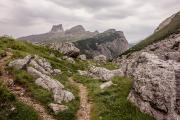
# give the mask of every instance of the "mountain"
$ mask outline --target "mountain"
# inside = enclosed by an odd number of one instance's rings
[[[88,58],[92,58],[101,54],[107,57],[107,59],[112,59],[116,57],[125,51],[129,48],[128,43],[122,31],[117,31],[114,29],[110,29],[102,33],[97,32],[99,31],[92,32],[86,31],[82,25],[78,25],[73,27],[70,29],[64,31],[62,24],[58,25],[53,25],[53,26],[50,32],[44,34],[38,35],[33,35],[25,37],[19,38],[21,40],[26,40],[34,43],[47,44],[51,44],[51,48],[53,48],[57,50],[61,48],[58,47],[62,47],[62,42],[73,42],[74,45],[79,49],[81,54],[86,54]]]
[[[57,42],[68,41],[72,41],[70,42],[78,40],[92,37],[97,34],[98,34],[98,31],[93,32],[87,31],[86,31],[82,25],[78,25],[73,27],[69,29],[64,31],[62,24],[58,24],[60,25],[53,25],[52,29],[48,32],[43,34],[35,35],[25,36],[27,37],[23,37],[17,38],[21,40],[25,40],[35,43],[46,43]]]
[[[141,41],[137,44],[122,54],[123,55],[130,54],[136,51],[139,51],[152,44],[160,41],[163,40],[172,34],[179,33],[180,29],[180,12],[177,13],[171,16],[161,23],[156,29],[154,33],[142,41]]]
[[[123,75],[121,71],[116,64],[107,61],[98,63],[92,60],[82,60],[78,58],[70,58],[59,52],[40,45],[35,45],[29,42],[16,40],[8,37],[0,37],[0,120],[77,120],[86,120],[90,118],[93,120],[97,120],[101,119],[106,120],[112,120],[116,119],[123,120],[125,119],[130,120],[136,119],[137,120],[154,120],[153,118],[143,113],[126,99],[131,88],[132,82],[130,78],[122,77],[118,77]],[[54,29],[51,31],[62,31],[58,26],[58,29]]]
[[[133,80],[133,86],[130,93],[129,92],[128,100],[132,103],[139,107],[141,111],[148,114],[152,116],[157,120],[165,120],[180,119],[180,93],[179,95],[180,87],[180,11],[168,18],[160,24],[153,34],[148,37],[144,40],[134,46],[119,56],[114,62],[118,63],[121,67],[122,71],[124,71],[125,76],[130,76]]]
[[[101,55],[101,54],[105,56],[109,59],[112,59],[116,57],[128,49],[129,47],[128,43],[122,31],[117,31],[114,29],[110,29],[106,31],[95,36],[94,37],[82,40],[81,40],[74,42],[75,46],[80,49],[80,50],[82,54],[86,54],[89,58],[92,58],[96,56]]]

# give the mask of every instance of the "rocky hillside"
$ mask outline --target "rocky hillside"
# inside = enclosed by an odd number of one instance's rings
[[[123,33],[124,32],[113,30],[115,29],[110,29],[102,33],[95,32],[91,32],[87,31],[80,25],[71,28],[71,29],[64,31],[64,30],[61,24],[59,25],[54,25],[51,30],[50,32],[43,34],[39,35],[35,35],[19,38],[19,39],[23,40],[27,40],[34,43],[44,44],[47,45],[56,50],[62,49],[62,46],[67,43],[63,43],[66,42],[73,42],[74,45],[79,49],[81,54],[85,54],[88,58],[94,58],[94,57],[99,55],[103,55],[108,59],[112,59],[116,57],[128,49],[129,47],[128,43]]]
[[[121,55],[116,61],[120,66],[125,76],[131,76],[134,81],[133,88],[129,94],[128,99],[138,107],[139,107],[141,111],[149,114],[158,120],[180,120],[180,114],[179,110],[180,106],[179,84],[180,76],[180,12],[179,12],[162,22],[152,35],[130,49]]]
[[[144,40],[140,42],[122,54],[123,55],[130,54],[136,51],[139,51],[152,44],[160,41],[163,40],[169,36],[173,34],[179,33],[180,29],[179,30],[180,26],[180,19],[179,15],[180,17],[180,12],[179,12],[175,14],[169,18],[168,18],[159,25],[159,26],[152,35],[151,35]]]
[[[132,104],[127,99],[127,97],[131,88],[132,83],[131,79],[124,77],[124,74],[120,68],[116,64],[100,59],[96,59],[96,61],[86,59],[85,55],[80,55],[76,58],[69,57],[72,55],[72,49],[66,49],[63,53],[43,46],[34,45],[24,41],[19,41],[6,37],[0,37],[0,119],[3,120],[77,120],[109,120],[119,118],[117,119],[130,120],[134,119],[141,120],[154,120],[147,115],[142,113]],[[51,31],[60,31],[58,28]]]
[[[117,31],[113,29],[109,29],[111,30],[108,30],[91,38],[83,40],[80,40],[76,42],[74,42],[75,46],[81,50],[79,51],[83,54],[85,54],[90,58],[92,58],[99,55],[103,55],[107,57],[107,59],[112,59],[116,57],[128,49],[129,47],[128,43],[122,31]]]
[[[93,37],[95,35],[99,33],[97,31],[93,32],[86,31],[82,25],[78,25],[71,28],[67,30],[64,30],[62,24],[58,24],[60,25],[53,25],[52,30],[51,28],[50,32],[42,34],[36,35],[32,35],[24,37],[18,38],[21,40],[25,40],[35,43],[50,43],[54,42],[71,41],[75,41],[87,38]]]

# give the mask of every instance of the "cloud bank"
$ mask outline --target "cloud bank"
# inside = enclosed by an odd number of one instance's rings
[[[87,30],[94,31],[96,30],[103,31],[110,28],[115,28],[115,29],[124,31],[125,35],[129,42],[133,43],[141,40],[151,34],[156,27],[163,20],[173,14],[179,11],[180,5],[179,0],[151,0],[147,1],[141,0],[123,0],[125,1],[117,0],[1,0],[0,5],[0,33],[1,35],[5,34],[14,36],[15,37],[25,36],[27,35],[48,32],[52,25],[62,23],[66,29],[78,24],[83,25]]]

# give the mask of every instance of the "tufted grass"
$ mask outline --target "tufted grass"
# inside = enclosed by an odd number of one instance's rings
[[[91,120],[154,120],[153,118],[147,115],[140,112],[139,109],[129,102],[128,103],[127,97],[131,88],[132,82],[130,79],[122,77],[116,77],[113,79],[113,83],[117,86],[113,86],[105,90],[101,90],[99,87],[101,83],[101,81],[99,80],[94,80],[94,79],[81,76],[77,75],[74,75],[74,79],[78,82],[82,83],[88,87],[90,100],[93,104],[92,105],[91,116]]]
[[[63,56],[59,52],[52,50],[42,46],[37,46],[27,42],[23,41],[18,41],[12,38],[4,37],[0,37],[0,50],[7,50],[7,48],[11,48],[13,55],[12,59],[21,58],[25,57],[25,56],[30,54],[33,55],[37,55],[41,57],[46,58],[51,64],[54,68],[57,68],[61,70],[63,74],[56,77],[55,78],[65,85],[66,90],[70,91],[75,95],[76,99],[71,102],[67,103],[62,103],[69,107],[69,109],[56,115],[49,109],[48,104],[52,102],[53,102],[52,93],[36,85],[35,86],[35,81],[32,76],[31,76],[24,70],[16,70],[12,68],[8,68],[7,70],[13,75],[16,83],[24,86],[27,90],[27,94],[29,95],[40,102],[46,107],[50,114],[52,114],[59,120],[75,120],[76,118],[76,113],[79,107],[78,88],[68,82],[67,78],[72,75],[71,74],[75,73],[78,68],[82,63],[78,62],[76,63],[78,64],[71,64],[64,60],[61,60],[57,59],[62,57]],[[81,65],[82,70],[85,65],[85,63],[84,66]]]
[[[1,107],[0,112],[0,120],[40,120],[40,117],[31,107],[24,104],[18,101],[13,94],[10,93],[5,86],[5,85],[2,84],[2,82],[0,82],[0,109]],[[11,109],[13,106],[15,109],[13,112]]]

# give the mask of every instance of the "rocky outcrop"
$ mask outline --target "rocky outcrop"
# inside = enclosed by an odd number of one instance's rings
[[[79,59],[84,61],[87,60],[86,55],[84,54],[78,56]]]
[[[128,99],[138,107],[139,107],[141,111],[150,114],[158,120],[176,120],[180,119],[179,114],[180,116],[180,97],[179,93],[180,67],[179,59],[180,49],[179,42],[180,44],[180,34],[173,34],[161,41],[148,46],[142,50],[137,52],[131,53],[133,54],[123,56],[116,61],[119,63],[124,73],[124,75],[132,77],[134,81],[133,84],[133,88],[130,93]]]
[[[64,54],[65,55],[72,57],[77,57],[79,55],[80,51],[77,47],[75,47],[73,43],[67,42],[62,42],[58,43],[51,43],[50,48],[56,50],[60,51],[59,52]]]
[[[105,69],[107,68],[99,67],[91,66],[89,70],[87,71],[82,71],[80,70],[78,71],[80,75],[92,77],[95,79],[101,79],[103,81],[110,81],[113,77],[118,76],[124,76],[123,71],[121,69],[111,70]]]
[[[99,55],[103,55],[107,57],[107,59],[111,59],[116,57],[122,53],[123,52],[127,50],[129,46],[127,41],[123,33],[124,32],[113,30],[115,29],[110,29],[91,38],[86,39],[82,40],[81,40],[74,42],[75,46],[81,50],[79,51],[83,54],[86,54],[88,58],[94,58],[94,57]]]
[[[100,87],[102,90],[107,88],[113,85],[112,81],[107,81],[109,82],[105,82],[100,85]]]
[[[165,61],[160,59],[156,56],[155,55],[144,52],[132,63],[132,65],[130,71],[132,77],[133,77],[134,81],[133,88],[130,93],[128,97],[129,100],[139,107],[141,111],[145,112],[150,114],[158,120],[176,120],[180,119],[179,114],[176,109],[179,109],[179,96],[178,92],[179,88],[177,86],[180,79],[177,79],[180,74],[179,75],[180,68],[180,64],[176,62],[172,61]]]
[[[30,62],[32,58],[32,56],[28,55],[30,56],[26,56],[26,57],[22,59],[18,59],[13,61],[9,63],[9,67],[14,67],[19,70],[25,68],[28,63],[30,63]]]
[[[180,60],[180,55],[179,57],[180,51],[180,34],[173,34],[166,38],[165,39],[153,44],[146,47],[142,50],[137,52],[135,52],[129,55],[125,55],[118,58],[115,62],[119,64],[124,68],[122,69],[130,68],[131,65],[130,64],[138,57],[139,57],[142,52],[146,52],[154,54],[160,58],[160,59],[165,60],[173,60],[177,62],[179,62]]]
[[[50,91],[53,93],[53,97],[55,102],[57,103],[61,103],[63,101],[68,102],[74,99],[75,99],[74,95],[70,92],[66,90],[65,89],[63,85],[58,81],[52,78],[51,76],[57,75],[61,73],[62,72],[58,69],[53,69],[51,65],[46,59],[39,57],[35,55],[36,56],[31,56],[29,55],[22,59],[18,59],[11,62],[9,64],[10,67],[14,67],[19,70],[22,69],[26,70],[26,71],[36,79],[35,82],[36,85],[41,86],[41,87]]]
[[[61,112],[68,109],[68,107],[64,105],[54,104],[55,103],[50,103],[49,105],[49,109],[50,107],[56,115],[60,112]]]
[[[107,60],[106,56],[102,55],[97,55],[99,56],[95,56],[93,59],[95,62],[100,63],[106,63],[107,61]]]

